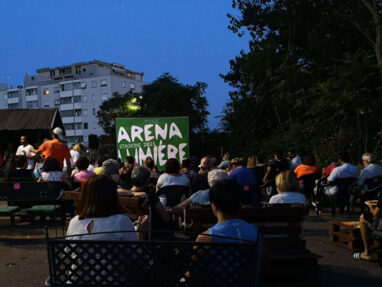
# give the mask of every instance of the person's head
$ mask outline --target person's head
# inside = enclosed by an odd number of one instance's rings
[[[220,169],[215,169],[208,172],[208,183],[210,187],[214,185],[216,182],[221,181],[228,180],[229,178],[227,172]]]
[[[234,158],[230,161],[230,165],[232,169],[235,169],[239,167],[244,165],[244,161],[243,158]]]
[[[346,163],[349,162],[349,154],[346,152],[340,152],[337,157],[339,162],[341,165]]]
[[[315,163],[315,157],[312,155],[305,155],[303,158],[303,164],[306,165],[314,165]]]
[[[296,155],[296,152],[293,150],[289,150],[287,153],[288,158],[289,160],[293,159]]]
[[[87,158],[85,157],[81,157],[76,161],[75,166],[76,168],[77,166],[77,169],[81,171],[82,170],[86,170],[88,168],[89,164],[89,162]]]
[[[191,163],[190,159],[183,159],[182,162],[182,168],[185,169],[190,169],[191,167]]]
[[[226,153],[224,153],[223,159],[225,160],[229,160],[230,159],[230,155],[227,151]]]
[[[131,156],[126,156],[125,161],[127,164],[134,165],[135,161],[135,158]]]
[[[103,174],[111,178],[116,182],[120,181],[119,180],[119,165],[117,161],[113,159],[106,159],[102,164],[102,174]]]
[[[149,183],[150,175],[150,171],[146,168],[138,166],[135,166],[132,171],[131,178],[133,186],[138,187],[144,187]]]
[[[20,141],[21,145],[22,145],[26,146],[28,143],[28,138],[25,136],[21,136]]]
[[[105,157],[104,155],[100,154],[98,156],[97,154],[96,162],[98,167],[101,167],[106,158]]]
[[[78,153],[82,153],[85,149],[83,145],[79,143],[76,143],[73,147],[72,149],[75,151],[80,152]]]
[[[260,155],[256,155],[255,159],[256,157],[256,164],[263,164],[264,162],[264,157],[263,156],[259,154]]]
[[[276,152],[274,154],[274,159],[278,161],[281,161],[283,158],[283,153],[280,151]]]
[[[123,211],[119,204],[118,200],[117,187],[116,183],[110,178],[104,175],[96,175],[91,177],[82,185],[80,198],[79,209],[79,219],[92,218],[108,217],[117,214],[122,213]]]
[[[371,153],[366,153],[362,155],[362,159],[364,166],[367,166],[371,164],[376,162],[376,160],[375,156]]]
[[[52,135],[54,139],[57,139],[61,141],[64,141],[64,138],[62,129],[58,127],[57,127],[53,130],[53,134]]]
[[[298,192],[300,188],[300,185],[298,181],[294,172],[288,169],[279,173],[276,177],[276,186],[277,190],[279,193],[286,192]]]
[[[48,157],[45,161],[45,162],[43,166],[43,171],[46,172],[61,171],[61,168],[59,163],[57,159],[52,157]]]
[[[250,168],[255,168],[256,166],[256,160],[255,156],[249,156],[247,162],[247,167]]]
[[[209,191],[209,201],[210,199],[212,209],[216,217],[220,213],[224,216],[228,216],[233,217],[237,215],[241,205],[240,200],[240,195],[241,191],[239,187],[235,182],[228,180],[219,181],[212,185]]]
[[[171,158],[167,160],[165,166],[165,172],[168,174],[175,174],[179,173],[180,167],[180,165],[177,159],[175,158]]]
[[[14,164],[15,168],[22,169],[26,169],[27,167],[27,160],[26,156],[15,156],[14,159]]]
[[[146,158],[144,162],[144,166],[151,171],[152,170],[154,169],[154,164],[155,166],[153,159],[150,156],[146,157]]]
[[[209,157],[203,157],[200,162],[200,170],[203,172],[207,172],[211,170],[212,166],[211,161]]]

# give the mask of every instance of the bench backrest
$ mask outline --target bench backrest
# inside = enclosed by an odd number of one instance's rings
[[[0,200],[9,201],[37,202],[44,203],[50,203],[62,199],[64,187],[62,182],[24,182],[20,181],[18,182],[6,182],[0,183]]]
[[[301,239],[301,225],[308,210],[304,207],[297,207],[281,206],[263,207],[242,206],[239,211],[239,217],[249,223],[256,225],[259,229],[263,237],[269,244],[271,248],[305,248],[305,241]],[[210,207],[205,207],[193,206],[186,211],[187,220],[193,222],[189,228],[190,231],[198,233],[205,231],[209,227],[216,224],[217,220]]]
[[[50,273],[50,282],[52,286],[97,286],[101,285],[114,286],[243,286],[255,286],[255,281],[259,274],[258,261],[258,248],[256,243],[213,243],[142,241],[134,242],[51,239],[47,241]]]

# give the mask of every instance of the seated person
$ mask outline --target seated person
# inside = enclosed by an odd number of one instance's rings
[[[296,154],[297,153],[293,150],[291,150],[287,152],[287,160],[289,160],[289,167],[291,170],[295,170],[298,166],[302,164],[304,162],[301,159],[300,155]]]
[[[39,179],[43,171],[43,167],[45,159],[45,156],[42,154],[38,155],[36,157],[37,163],[36,161],[35,167],[33,173],[36,179]]]
[[[182,175],[178,172],[180,172],[180,166],[178,160],[174,158],[171,158],[166,161],[165,168],[165,173],[164,173],[159,177],[156,188],[157,191],[161,188],[165,186],[172,185],[177,185],[189,187],[190,185],[190,181],[186,175],[182,174]]]
[[[198,236],[196,240],[198,242],[234,242],[244,240],[258,242],[258,268],[260,268],[263,250],[261,238],[257,227],[238,218],[238,214],[240,206],[240,189],[238,185],[232,181],[228,180],[216,182],[210,189],[209,194],[212,210],[218,221],[217,224],[207,230]],[[215,237],[217,236],[223,236],[223,237]],[[230,238],[223,238],[225,236]]]
[[[330,177],[329,176],[333,170],[334,169],[340,165],[336,162],[332,162],[329,166],[326,167],[323,173],[323,177],[328,178],[326,177]]]
[[[250,156],[247,161],[247,166],[250,170],[251,169],[255,176],[256,180],[256,185],[260,186],[261,185],[263,184],[263,179],[265,175],[266,171],[266,166],[264,163],[264,159],[262,155],[257,155],[255,156]]]
[[[98,174],[102,174],[102,165],[105,160],[106,160],[105,156],[100,154],[100,155],[97,156],[96,161],[96,166],[94,170],[93,170],[98,176]]]
[[[359,260],[364,260],[371,261],[370,236],[370,232],[377,230],[382,230],[382,192],[380,192],[378,200],[374,201],[366,201],[367,205],[370,211],[369,215],[363,214],[360,217],[360,227],[361,235],[364,246],[364,251],[361,253],[357,253],[353,254],[353,258]]]
[[[75,168],[77,171],[77,172],[74,176],[74,181],[79,183],[82,184],[91,177],[95,175],[96,174],[92,171],[87,170],[89,166],[89,162],[87,158],[85,157],[80,157],[75,163]]]
[[[150,171],[150,178],[158,179],[160,175],[156,166],[153,160],[149,155],[145,160],[144,163],[144,167]]]
[[[90,178],[86,181],[82,187],[80,198],[79,214],[71,219],[67,232],[68,239],[83,240],[105,240],[128,241],[137,241],[137,236],[136,232],[111,233],[105,234],[82,235],[102,232],[125,231],[135,231],[133,223],[124,213],[124,209],[120,206],[118,201],[117,186],[115,182],[110,178],[104,175],[97,175]]]
[[[71,187],[71,184],[65,172],[63,172],[57,159],[52,157],[48,157],[45,161],[44,165],[43,166],[43,171],[38,181],[47,182],[61,182],[65,183],[68,187]]]
[[[298,179],[303,176],[308,175],[317,175],[317,179],[321,174],[321,169],[316,165],[315,164],[315,159],[313,156],[309,155],[303,157],[303,163],[298,166],[294,169],[294,174],[295,172],[296,176]],[[300,184],[303,184],[303,180],[300,180]]]
[[[27,169],[28,165],[27,158],[26,156],[15,156],[13,160],[14,169],[9,172],[8,175],[8,180],[16,179],[26,181],[34,181],[35,179],[33,172],[31,170]]]
[[[121,185],[122,184],[122,180],[120,178],[119,169],[120,165],[119,165],[118,161],[117,161],[113,159],[108,159],[103,162],[102,167],[102,174],[106,175],[106,176],[111,178],[117,185]],[[129,190],[118,186],[117,191],[119,196],[126,196],[130,197],[135,196],[142,197],[146,197],[146,193],[144,192],[138,192]]]
[[[279,193],[271,197],[269,203],[272,204],[301,204],[306,205],[306,199],[303,194],[299,192],[300,188],[300,185],[294,172],[290,170],[286,170],[279,173],[276,177],[276,188]]]
[[[230,164],[231,166],[231,171],[229,177],[229,179],[234,181],[239,185],[255,185],[256,183],[256,179],[254,174],[252,170],[244,166],[244,160],[241,158],[235,158],[233,159],[232,159]]]
[[[157,195],[149,191],[148,187],[150,176],[150,171],[143,167],[135,166],[132,172],[132,180],[133,186],[131,190],[133,192],[144,192],[148,196],[149,202],[151,209],[151,230],[167,230],[171,221],[171,218],[161,203]]]
[[[195,174],[192,180],[191,189],[191,193],[194,193],[200,190],[208,189],[209,188],[208,179],[207,177],[208,173],[212,168],[212,163],[209,157],[203,157],[200,162],[198,174]]]
[[[185,174],[190,180],[191,181],[195,175],[194,169],[193,171],[191,168],[191,160],[189,159],[183,159],[182,162],[182,168],[180,172],[180,174]]]
[[[338,179],[351,178],[358,178],[358,174],[359,174],[358,168],[354,165],[348,163],[349,159],[349,157],[347,153],[339,153],[338,156],[338,161],[341,165],[333,169],[331,173],[327,179],[329,184],[334,182]]]
[[[365,153],[362,157],[363,164],[365,167],[361,172],[360,176],[358,178],[357,184],[362,190],[363,191],[368,189],[367,185],[365,184],[365,180],[370,179],[376,177],[382,177],[382,168],[378,163],[377,165],[376,160],[373,154],[369,153]]]
[[[185,207],[192,205],[210,205],[209,196],[209,189],[205,189],[207,190],[201,190],[193,194],[186,200],[171,209],[175,213],[180,214]],[[211,170],[208,174],[208,181],[211,188],[215,183],[219,181],[228,180],[229,178],[227,173],[225,170],[217,169],[213,169],[215,170]]]
[[[133,185],[132,186],[131,175],[132,171],[135,165],[135,158],[131,156],[126,156],[125,161],[125,162],[119,171],[120,177],[120,184],[123,188],[127,189],[131,189]]]

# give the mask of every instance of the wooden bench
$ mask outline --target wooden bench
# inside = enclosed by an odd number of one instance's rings
[[[218,287],[239,286],[257,286],[256,282],[260,271],[257,243],[240,243],[236,242],[222,243],[197,243],[192,241],[184,242],[172,241],[137,241],[133,242],[119,241],[71,240],[69,236],[65,238],[47,239],[49,271],[50,277],[46,282],[46,286],[180,286],[214,286]]]
[[[378,264],[382,267],[382,231],[373,231],[372,234],[372,238],[373,242],[372,246],[374,253],[375,258]]]
[[[243,206],[239,212],[239,217],[244,220],[257,226],[261,233],[266,247],[268,248],[270,256],[270,262],[268,267],[263,272],[265,286],[282,286],[286,281],[294,286],[302,286],[315,285],[317,282],[317,255],[312,253],[306,249],[306,241],[301,238],[302,226],[304,217],[307,213],[307,209],[303,207],[273,206],[274,207],[261,207]],[[188,230],[198,233],[205,231],[209,227],[217,223],[217,221],[210,207],[202,207],[194,206],[185,211],[186,219],[190,226]]]
[[[359,221],[347,222],[343,222],[335,221],[330,223],[330,241],[331,243],[348,249],[353,251],[357,250],[361,250],[364,248],[361,236],[360,229]]]
[[[119,200],[120,204],[125,208],[126,212],[133,220],[137,219],[140,215],[148,214],[148,210],[146,206],[146,201],[144,198],[136,197],[121,197],[120,195]],[[64,198],[68,200],[73,200],[76,207],[76,215],[78,212],[78,203],[80,199],[80,191],[65,191]]]

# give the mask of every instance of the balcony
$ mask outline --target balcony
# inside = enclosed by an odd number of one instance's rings
[[[66,131],[66,136],[82,136],[83,134],[83,130],[81,129],[77,129],[75,130],[66,130],[65,133]]]
[[[26,96],[26,100],[27,102],[34,101],[38,101],[38,95],[29,95],[31,96]]]
[[[76,116],[75,119],[72,115],[72,117],[64,117],[63,116],[62,121],[64,124],[69,123],[75,123],[75,122],[77,123],[82,122],[82,116]]]
[[[8,98],[8,105],[11,104],[15,104],[19,103],[19,97],[15,97],[13,98]]]
[[[62,104],[60,105],[60,109],[61,111],[70,110],[82,109],[82,104],[80,103],[75,103],[74,105],[70,103],[71,104]]]
[[[76,96],[80,96],[81,94],[81,89],[75,89],[72,91],[73,90],[66,91],[62,91],[60,92],[60,96],[61,98],[66,97],[72,97],[73,95]]]

